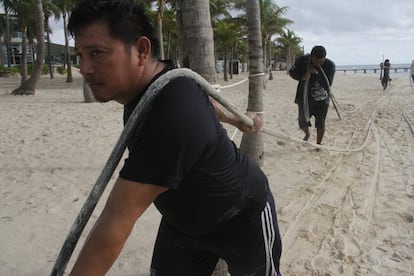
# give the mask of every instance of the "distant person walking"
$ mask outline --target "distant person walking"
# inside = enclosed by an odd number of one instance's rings
[[[414,60],[412,60],[411,67],[411,74],[412,82],[414,82]]]
[[[385,60],[382,66],[383,74],[381,81],[381,83],[383,87],[384,91],[387,87],[390,80],[391,81],[390,77],[389,72],[391,66],[390,61],[389,59],[385,59]]]
[[[317,133],[317,137],[316,140],[317,144],[321,144],[325,131],[325,121],[328,110],[330,99],[330,87],[333,81],[335,72],[335,66],[334,62],[326,58],[326,49],[322,46],[315,46],[311,51],[311,53],[297,58],[293,66],[290,68],[289,73],[292,78],[299,81],[295,99],[295,103],[298,104],[299,118],[298,120],[299,126],[305,133],[303,140],[308,141],[310,136],[309,126],[311,126],[310,119],[311,115],[315,117],[315,125]]]

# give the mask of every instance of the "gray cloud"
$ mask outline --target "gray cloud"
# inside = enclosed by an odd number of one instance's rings
[[[290,8],[285,16],[295,22],[287,27],[294,31],[296,35],[302,38],[305,51],[309,52],[314,45],[323,45],[327,48],[328,56],[334,60],[337,65],[378,64],[383,57],[391,59],[392,63],[410,63],[414,58],[414,0],[399,0],[395,1],[381,0],[272,0],[281,7],[286,6]],[[63,36],[62,23],[51,18],[50,23],[54,32],[51,40],[56,43],[64,43]],[[73,45],[73,39],[69,42]]]
[[[274,0],[281,7],[286,6],[290,7],[285,17],[292,19],[295,23],[287,26],[303,39],[303,43],[306,52],[309,52],[313,45],[320,44],[327,46],[328,54],[339,65],[354,64],[376,64],[381,60],[383,54],[395,63],[409,63],[414,57],[414,0],[389,1],[381,0],[350,0],[346,1],[332,0],[314,0],[310,1],[300,0]]]

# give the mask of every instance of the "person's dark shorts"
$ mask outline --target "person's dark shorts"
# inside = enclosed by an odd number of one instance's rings
[[[381,78],[381,82],[383,86],[387,86],[389,81],[390,80],[389,75],[384,75],[382,79]]]
[[[252,209],[248,214],[239,218],[217,234],[195,238],[188,236],[178,231],[164,220],[161,221],[153,256],[151,267],[151,276],[211,276],[219,258],[225,260],[232,276],[252,275],[261,276],[279,276],[279,261],[281,254],[281,243],[274,201],[272,195],[269,195],[268,201],[265,207]]]
[[[324,128],[325,126],[325,122],[329,106],[329,100],[325,100],[327,101],[309,101],[309,117],[310,119],[313,115],[315,118],[315,127],[318,128]],[[298,104],[299,112],[299,127],[302,128],[311,126],[311,122],[305,119],[304,113],[303,106]]]

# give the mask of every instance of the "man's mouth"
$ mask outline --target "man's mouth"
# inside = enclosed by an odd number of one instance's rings
[[[90,88],[100,87],[104,84],[102,82],[94,81],[86,81],[86,82]]]

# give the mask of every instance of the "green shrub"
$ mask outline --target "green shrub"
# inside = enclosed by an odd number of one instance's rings
[[[58,66],[56,69],[59,74],[66,74],[67,73],[67,69],[62,66]]]
[[[44,74],[48,74],[49,72],[49,68],[48,64],[43,64],[42,70],[41,73]]]
[[[4,66],[0,66],[0,77],[6,77],[18,74],[20,73],[19,69],[16,67],[10,67]]]
[[[49,73],[49,69],[47,64],[43,64],[41,72],[42,75],[47,74]],[[28,64],[27,66],[28,70],[28,74],[31,75],[33,71],[34,65],[32,64]],[[21,66],[18,67],[21,69]]]

